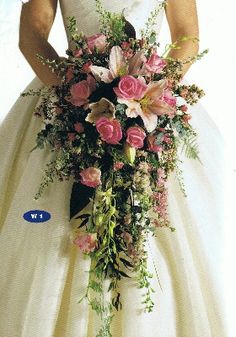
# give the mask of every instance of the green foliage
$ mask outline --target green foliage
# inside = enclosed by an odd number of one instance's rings
[[[108,41],[110,37],[111,38],[110,43],[114,44],[114,45],[127,38],[126,34],[125,33],[125,24],[124,17],[123,13],[113,13],[104,9],[102,5],[100,0],[95,0],[96,6],[96,10],[99,15],[100,29],[101,33],[105,34],[108,38]]]
[[[68,22],[67,28],[72,36],[74,34],[76,33],[78,29],[77,28],[77,22],[75,17],[74,16],[70,17],[70,16],[66,18]]]
[[[151,294],[156,291],[151,287],[151,284],[149,280],[151,278],[153,278],[153,274],[150,273],[147,268],[147,257],[145,257],[141,259],[137,268],[138,274],[138,287],[141,288],[145,288],[146,290],[147,291],[143,294],[144,300],[141,302],[145,305],[144,307],[144,311],[147,312],[151,312],[153,311],[154,303],[151,297]]]
[[[186,191],[185,188],[183,176],[183,172],[181,168],[180,167],[178,162],[182,162],[181,160],[177,160],[176,163],[175,168],[175,172],[177,180],[178,180],[179,186],[184,196],[187,197]]]
[[[182,146],[182,153],[184,152],[187,158],[196,159],[200,162],[201,162],[199,155],[198,143],[197,142],[196,134],[191,134],[193,135],[188,135],[188,137],[185,137],[181,140],[183,141]]]
[[[35,194],[34,199],[35,200],[39,199],[39,198],[42,194],[43,190],[51,183],[54,181],[55,175],[57,171],[55,167],[56,161],[57,160],[53,160],[46,164],[47,168],[45,171],[45,174],[41,183],[38,189],[38,192]]]
[[[166,6],[167,1],[164,1],[160,3],[159,2],[155,9],[151,12],[149,17],[146,23],[145,24],[145,29],[141,30],[141,34],[142,38],[146,39],[152,44],[156,42],[157,36],[155,29],[155,25],[157,22],[157,18],[162,9]]]

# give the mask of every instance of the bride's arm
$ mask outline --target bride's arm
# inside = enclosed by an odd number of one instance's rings
[[[197,10],[195,0],[168,0],[166,8],[166,15],[170,30],[172,43],[177,41],[181,36],[194,37],[199,38],[199,30],[198,23]],[[179,42],[180,49],[173,49],[169,52],[168,56],[175,58],[182,59],[186,58],[190,56],[195,56],[199,50],[199,46],[198,42],[193,42],[191,40],[187,41]],[[184,65],[183,72],[183,77],[191,65],[189,63]]]
[[[36,54],[39,54],[46,58],[53,60],[54,59],[59,61],[59,56],[53,47],[49,43],[47,40],[55,17],[58,0],[31,0],[22,6],[20,22],[19,41],[19,48],[36,74],[45,85],[55,85],[60,84],[60,80],[55,73],[54,73],[37,58]]]

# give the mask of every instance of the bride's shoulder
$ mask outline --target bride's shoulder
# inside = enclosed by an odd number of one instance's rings
[[[33,11],[40,10],[39,15],[41,11],[48,12],[48,11],[53,12],[55,12],[57,8],[57,3],[58,5],[59,0],[43,0],[45,1],[37,0],[21,0],[22,4],[22,10]]]
[[[24,0],[23,3],[21,11],[21,23],[25,24],[26,25],[27,24],[33,27],[40,28],[41,25],[44,30],[50,29],[53,23],[56,13],[57,8],[58,0],[44,0],[43,2],[40,0]]]

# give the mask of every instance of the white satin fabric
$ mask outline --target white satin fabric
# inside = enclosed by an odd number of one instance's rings
[[[0,273],[0,337],[94,337],[100,325],[96,314],[85,301],[76,303],[85,293],[90,265],[90,258],[83,255],[70,241],[70,232],[75,223],[69,221],[69,198],[73,181],[59,182],[50,185],[39,200],[32,200],[41,181],[46,164],[54,156],[50,151],[38,149],[30,153],[35,143],[36,135],[43,125],[41,120],[33,116],[33,111],[40,101],[34,97],[20,97],[5,118],[0,128]],[[225,337],[223,305],[216,279],[216,274],[221,269],[213,264],[221,260],[219,236],[222,232],[223,216],[223,140],[216,126],[202,106],[198,104],[191,110],[193,118],[191,122],[198,132],[200,152],[203,165],[196,161],[185,158],[182,166],[188,198],[184,198],[173,173],[169,180],[169,216],[176,231],[172,233],[166,229],[159,229],[156,237],[150,237],[147,245],[149,270],[154,274],[152,285],[156,292],[152,295],[155,303],[153,313],[141,313],[142,290],[136,288],[136,282],[131,279],[123,279],[120,284],[123,307],[122,311],[116,312],[112,327],[113,337]],[[64,21],[68,15],[76,15],[80,30],[87,34],[98,33],[97,15],[92,0],[62,0],[61,5]],[[156,3],[154,0],[146,1],[129,0],[125,2],[127,18],[138,30]],[[25,211],[39,209],[51,212],[51,218],[48,222],[37,224],[28,223],[22,218]],[[116,11],[123,10],[124,4],[120,1],[103,0],[107,9]],[[43,86],[36,77],[26,90]],[[162,292],[157,282],[153,261],[157,267],[162,287]],[[213,253],[218,254],[217,259],[209,256]]]

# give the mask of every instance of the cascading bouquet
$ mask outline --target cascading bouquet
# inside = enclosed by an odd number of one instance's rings
[[[68,27],[71,34],[71,48],[67,51],[68,59],[64,59],[59,63],[38,57],[61,76],[62,82],[60,86],[45,87],[38,91],[30,91],[22,95],[38,95],[43,99],[34,114],[44,119],[45,127],[38,133],[35,148],[49,147],[54,153],[54,159],[48,163],[43,180],[35,197],[39,198],[48,184],[56,179],[67,180],[72,176],[75,181],[94,189],[91,199],[91,212],[77,216],[80,220],[79,226],[72,230],[72,242],[91,258],[90,278],[85,297],[94,310],[101,316],[102,326],[97,336],[111,336],[110,328],[114,309],[118,310],[122,308],[119,280],[125,277],[136,277],[138,287],[147,289],[144,294],[144,310],[150,312],[154,304],[151,298],[152,289],[149,279],[154,276],[147,270],[147,252],[144,247],[149,232],[155,235],[158,227],[167,227],[174,231],[168,219],[167,204],[167,180],[170,172],[175,171],[182,190],[185,195],[184,185],[179,165],[178,150],[181,145],[188,158],[200,159],[196,141],[197,133],[189,123],[191,116],[188,112],[188,106],[197,102],[204,94],[197,86],[180,84],[183,65],[201,58],[207,51],[182,61],[166,57],[170,48],[178,48],[178,42],[167,46],[163,55],[159,56],[157,38],[153,26],[164,3],[161,4],[151,13],[139,40],[135,36],[135,31],[122,14],[111,13],[103,9],[99,0],[96,3],[100,19],[101,32],[89,37],[77,32],[75,18],[70,18]],[[111,301],[104,301],[103,282],[106,278],[110,280],[108,291],[112,292]],[[185,36],[181,40],[189,39]]]

